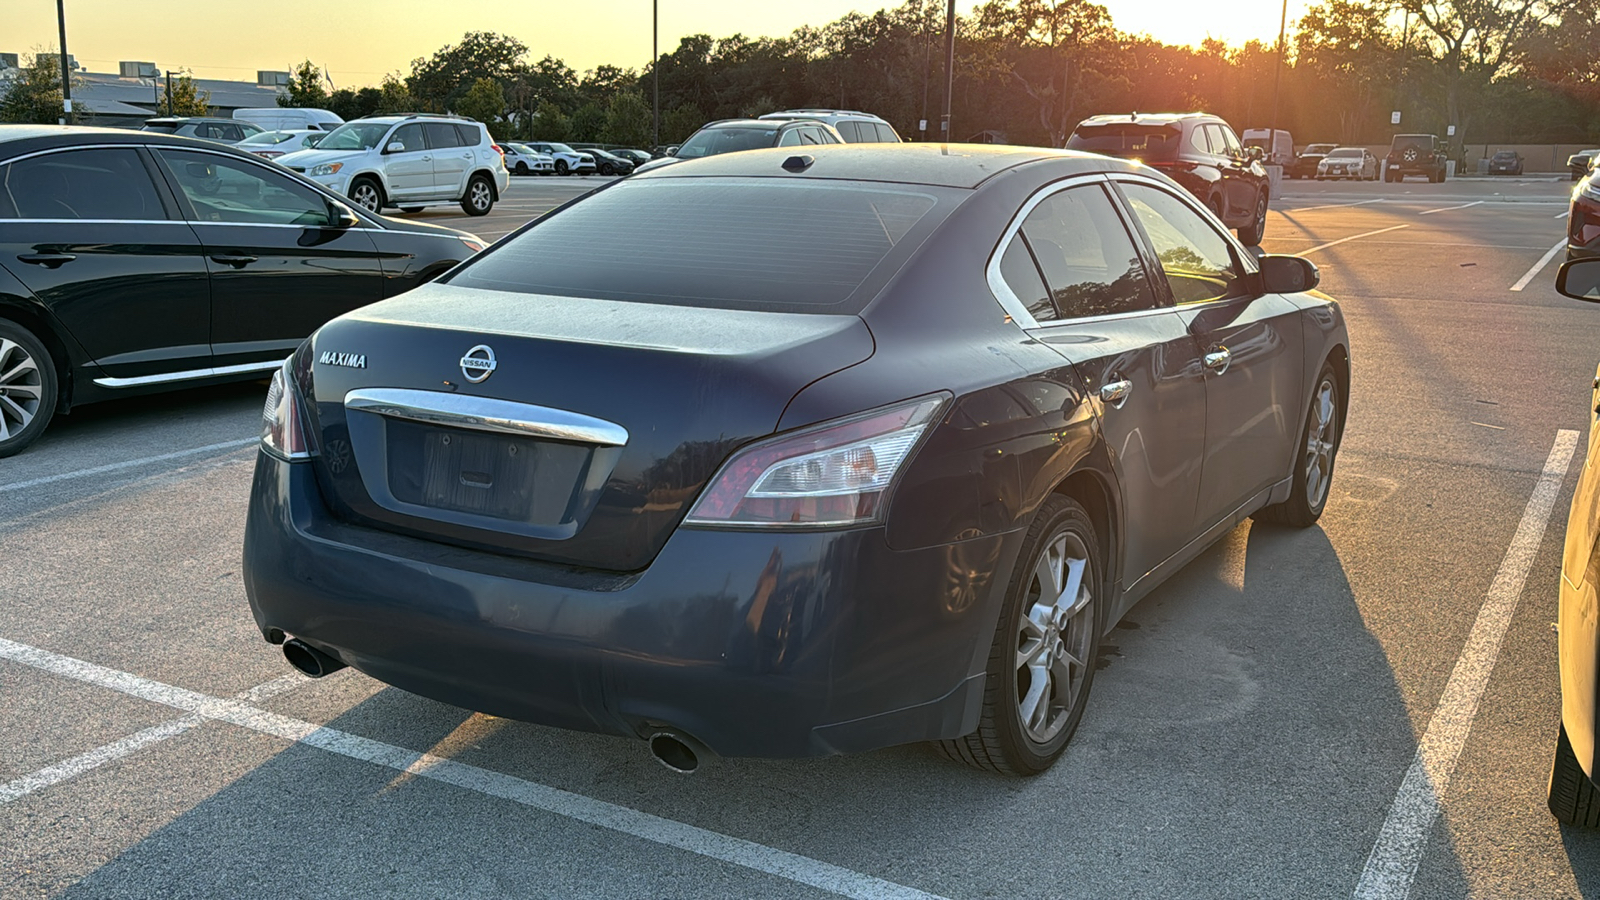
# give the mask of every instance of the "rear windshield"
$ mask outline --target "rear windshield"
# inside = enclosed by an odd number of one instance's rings
[[[778,125],[769,127],[757,126],[712,128],[702,129],[685,142],[674,155],[679,158],[695,158],[753,149],[772,147],[777,143]]]
[[[888,273],[897,269],[965,192],[931,187],[767,179],[662,178],[619,183],[539,221],[535,226],[481,254],[448,280],[455,285],[495,290],[713,308],[844,314],[857,313],[870,297],[868,291],[858,291],[881,265]]]
[[[1182,129],[1176,125],[1141,125],[1133,123],[1113,123],[1100,125],[1081,125],[1069,138],[1065,148],[1122,157],[1136,157],[1143,160],[1171,160],[1176,158]]]

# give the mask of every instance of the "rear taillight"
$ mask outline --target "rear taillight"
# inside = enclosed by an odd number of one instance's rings
[[[1570,242],[1578,246],[1586,246],[1600,238],[1600,189],[1592,185],[1582,185],[1574,194],[1569,218],[1568,231]]]
[[[685,520],[685,525],[772,528],[803,528],[852,526],[881,521],[894,480],[947,398],[936,395],[837,420],[757,443],[737,452],[714,477]]]
[[[306,439],[303,411],[287,363],[274,372],[263,411],[261,439],[262,448],[270,454],[286,461],[306,460],[312,455]]]
[[[503,160],[505,154],[503,149],[499,145],[491,143],[491,149],[500,154]]]

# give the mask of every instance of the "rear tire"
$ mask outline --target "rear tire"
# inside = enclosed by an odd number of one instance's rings
[[[987,667],[983,704],[978,730],[961,738],[937,742],[942,754],[980,769],[1021,776],[1035,775],[1049,768],[1062,753],[1081,719],[1091,685],[1100,638],[1104,586],[1099,540],[1088,512],[1074,499],[1053,494],[1043,504],[1030,527],[1002,607]]]
[[[1563,824],[1589,828],[1600,826],[1600,793],[1582,768],[1573,751],[1563,726],[1559,729],[1554,760],[1547,793],[1548,806],[1553,816]]]
[[[529,174],[529,168],[525,162],[520,161],[516,164],[515,173],[520,176],[525,176]]]
[[[493,188],[487,176],[479,174],[469,179],[466,190],[461,199],[460,204],[464,212],[471,216],[481,216],[486,215],[492,210],[494,203]]]
[[[1299,441],[1290,495],[1285,501],[1257,510],[1251,517],[1257,521],[1299,528],[1315,525],[1324,510],[1330,493],[1334,465],[1342,434],[1340,382],[1331,363],[1324,363],[1317,379]]]
[[[43,433],[53,416],[58,402],[57,372],[47,348],[31,332],[12,322],[0,320],[0,458],[12,456],[27,448]]]
[[[1237,233],[1240,240],[1248,247],[1254,247],[1259,246],[1264,236],[1265,225],[1269,203],[1268,193],[1264,190],[1258,193],[1255,218],[1250,225],[1238,229]]]

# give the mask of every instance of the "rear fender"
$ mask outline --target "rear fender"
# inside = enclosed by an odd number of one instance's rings
[[[0,317],[22,326],[44,343],[54,362],[59,387],[57,412],[66,413],[71,407],[74,395],[74,371],[88,363],[88,357],[76,340],[50,311],[18,280],[4,267],[0,265]]]

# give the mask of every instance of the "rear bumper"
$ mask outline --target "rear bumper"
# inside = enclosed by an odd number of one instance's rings
[[[496,715],[566,728],[644,737],[660,726],[680,728],[720,755],[779,757],[827,755],[965,734],[977,727],[986,661],[1001,590],[972,591],[972,561],[994,560],[980,584],[1005,586],[1022,532],[903,553],[887,548],[882,529],[782,534],[680,529],[643,573],[602,574],[482,553],[341,523],[328,514],[309,466],[258,457],[245,539],[244,579],[252,611],[263,634],[275,628],[321,648],[371,676],[416,694]]]

